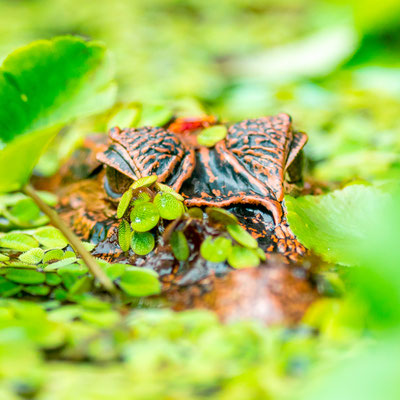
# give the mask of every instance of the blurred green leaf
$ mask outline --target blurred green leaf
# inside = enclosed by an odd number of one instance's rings
[[[27,180],[40,155],[61,126],[78,116],[90,115],[108,108],[114,101],[115,87],[112,81],[112,69],[104,47],[95,43],[90,43],[74,37],[62,37],[47,41],[38,41],[17,50],[4,60],[0,73],[0,138],[4,147],[0,152],[0,192],[18,190]]]
[[[352,185],[340,190],[335,191],[326,195],[316,196],[307,196],[296,198],[286,195],[285,200],[288,211],[287,217],[291,228],[302,244],[325,258],[326,260],[346,264],[353,264],[358,262],[354,252],[355,246],[368,237],[376,219],[380,213],[380,209],[385,207],[388,203],[388,195],[372,186]]]

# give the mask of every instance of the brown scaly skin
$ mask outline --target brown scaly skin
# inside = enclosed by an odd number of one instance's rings
[[[152,174],[157,174],[160,182],[168,184],[184,195],[186,206],[213,206],[226,208],[238,216],[242,223],[258,240],[261,247],[269,253],[277,252],[294,261],[305,254],[305,248],[298,242],[288,226],[284,204],[284,186],[302,181],[297,161],[301,151],[307,140],[307,135],[293,130],[290,117],[284,113],[276,116],[247,120],[229,126],[227,137],[212,148],[197,145],[196,134],[198,127],[208,126],[216,122],[212,119],[192,120],[177,120],[170,125],[171,129],[146,127],[137,129],[124,129],[114,128],[110,132],[111,143],[107,150],[98,154],[97,159],[108,167],[105,185],[108,193],[116,197],[123,192],[131,180]]]

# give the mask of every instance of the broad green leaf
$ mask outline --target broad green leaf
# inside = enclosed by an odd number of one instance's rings
[[[203,242],[200,247],[200,252],[202,257],[207,260],[211,262],[223,262],[227,259],[230,254],[232,250],[232,245],[231,240],[224,237],[220,236],[214,239],[209,235]]]
[[[121,279],[119,284],[126,293],[131,296],[147,296],[156,294],[160,293],[161,289],[160,283],[158,279],[156,274],[152,271],[142,268],[128,267],[120,279]]]
[[[258,246],[257,240],[252,237],[244,228],[237,224],[233,224],[235,225],[228,225],[227,228],[228,232],[234,240],[245,247],[253,249],[256,249]]]
[[[32,285],[44,283],[45,279],[45,274],[34,270],[28,269],[10,268],[6,274],[5,277],[9,280],[16,283]]]
[[[40,244],[47,248],[57,248],[61,249],[66,247],[68,245],[68,241],[66,239],[58,229],[54,227],[50,226],[40,228],[36,229],[33,234],[34,238],[39,241]]]
[[[183,232],[181,231],[174,231],[172,234],[170,241],[173,253],[176,259],[180,261],[184,261],[187,260],[190,254],[190,250],[185,236]]]
[[[228,262],[232,267],[237,269],[257,267],[259,265],[260,261],[259,257],[256,251],[252,249],[247,248],[238,246],[233,246],[232,250],[228,258]]]
[[[169,193],[165,193],[161,192],[156,195],[153,202],[157,208],[161,218],[169,220],[173,220],[178,218],[182,216],[183,210],[182,203],[173,195]]]
[[[25,251],[38,247],[39,244],[37,240],[26,234],[14,232],[11,232],[6,234],[0,238],[0,247],[8,248],[19,251]]]
[[[286,196],[285,200],[288,212],[288,220],[291,228],[302,244],[316,252],[328,261],[349,264],[354,263],[353,248],[355,244],[365,239],[373,228],[371,223],[385,206],[389,196],[372,186],[352,185],[340,190],[335,191],[326,195],[316,196],[307,196],[296,198]]]
[[[44,250],[40,248],[33,248],[23,253],[19,256],[19,259],[23,262],[29,264],[37,264],[41,262],[43,258],[44,254]]]
[[[149,232],[134,232],[132,236],[131,242],[130,245],[135,254],[142,256],[146,255],[152,251],[154,249],[155,245],[155,240],[153,235]]]
[[[88,42],[76,37],[61,37],[51,40],[38,41],[17,50],[7,57],[0,69],[0,139],[4,146],[0,153],[0,192],[18,190],[28,179],[38,159],[59,128],[76,117],[89,115],[103,110],[112,105],[115,95],[115,86],[111,79],[113,74],[109,58],[104,47],[98,43]]]
[[[25,286],[23,287],[23,291],[34,296],[45,296],[49,293],[50,289],[48,286],[44,285],[28,285],[30,286]]]

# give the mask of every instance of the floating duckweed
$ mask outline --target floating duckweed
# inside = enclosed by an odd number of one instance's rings
[[[179,218],[183,212],[182,203],[178,200],[172,194],[163,192],[162,193],[158,193],[154,199],[154,204],[157,208],[160,215],[163,219],[172,220]]]
[[[118,241],[121,248],[124,252],[128,251],[130,246],[131,236],[131,229],[128,221],[124,220],[122,220],[119,225],[118,230]]]
[[[151,197],[147,192],[142,191],[135,194],[135,197],[131,204],[135,206],[141,203],[150,202],[152,198]]]
[[[44,255],[44,251],[40,248],[34,248],[22,253],[19,257],[19,259],[23,262],[29,264],[37,264],[42,261]]]
[[[191,207],[193,208],[189,208],[187,212],[190,217],[190,218],[202,220],[203,218],[203,212],[201,208],[197,207]]]
[[[256,267],[260,264],[260,259],[254,250],[239,246],[233,246],[232,251],[228,258],[228,262],[232,267],[237,269],[244,268]]]
[[[184,199],[182,196],[169,186],[161,183],[156,183],[156,188],[161,192],[169,193],[170,194],[177,198],[176,199],[180,201],[184,201]]]
[[[64,258],[64,252],[60,249],[52,249],[54,250],[50,250],[45,253],[43,259],[43,263],[47,263],[50,261],[58,261]]]
[[[181,231],[175,231],[172,235],[170,241],[173,253],[176,259],[180,261],[184,261],[188,259],[190,252],[188,244],[185,236],[183,232]]]
[[[208,147],[212,147],[217,143],[226,137],[227,133],[227,128],[223,125],[216,125],[205,129],[199,134],[197,138],[198,144],[204,146]]]
[[[10,281],[20,284],[31,284],[31,285],[44,283],[45,279],[45,274],[31,269],[13,268],[9,268],[5,276]]]
[[[44,285],[28,285],[30,286],[25,286],[23,287],[23,291],[33,296],[45,296],[50,292],[50,288],[48,286]]]
[[[60,284],[61,283],[61,279],[57,273],[46,273],[45,283],[51,286],[56,286]]]
[[[131,201],[133,194],[131,189],[128,189],[122,196],[118,205],[117,212],[117,217],[118,219],[122,218],[126,211]]]
[[[141,256],[146,255],[151,252],[154,248],[155,244],[155,240],[153,235],[151,233],[147,232],[135,232],[132,236],[131,243],[131,247],[135,254],[139,255]]]
[[[157,175],[151,175],[149,176],[143,177],[137,180],[132,184],[130,188],[133,189],[137,189],[143,187],[149,187],[155,183],[157,181],[158,177]]]
[[[0,247],[8,248],[19,251],[25,251],[38,247],[39,244],[37,240],[26,234],[14,232],[11,232],[6,234],[0,238]]]
[[[161,292],[161,286],[157,274],[150,270],[143,268],[137,268],[131,267],[125,271],[121,278],[119,285],[128,295],[133,296],[147,296],[157,294]]]
[[[22,290],[22,286],[13,282],[7,280],[1,277],[0,278],[0,296],[3,297],[8,297],[13,296],[20,292]]]
[[[205,211],[209,217],[212,221],[221,223],[225,225],[231,225],[238,224],[238,221],[235,215],[232,214],[224,209],[220,208],[211,207],[207,207]]]
[[[200,250],[201,256],[207,260],[213,262],[223,262],[227,259],[231,252],[232,244],[230,240],[221,236],[213,240],[212,237],[207,237],[201,245]]]
[[[133,209],[130,216],[131,221],[131,225],[134,231],[141,232],[145,232],[150,230],[156,226],[159,220],[160,216],[158,211],[154,204],[150,203],[144,203],[136,206]]]
[[[34,238],[38,240],[40,244],[47,248],[65,248],[68,244],[67,240],[64,236],[57,228],[50,226],[40,228],[36,229],[33,234]]]
[[[77,260],[75,256],[74,257],[66,258],[56,262],[49,265],[44,268],[44,271],[52,271],[57,270],[62,267],[67,265],[71,265],[72,264]]]
[[[9,257],[5,255],[0,253],[0,262],[7,261],[9,260]]]
[[[227,226],[227,230],[234,240],[245,247],[252,249],[256,249],[258,247],[258,243],[257,240],[252,237],[244,228],[237,224],[233,225],[229,225]]]

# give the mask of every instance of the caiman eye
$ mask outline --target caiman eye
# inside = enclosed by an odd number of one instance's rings
[[[106,172],[104,180],[104,187],[106,194],[112,198],[119,198],[129,187],[132,184],[133,180],[115,169],[111,167],[107,166],[106,168]]]

